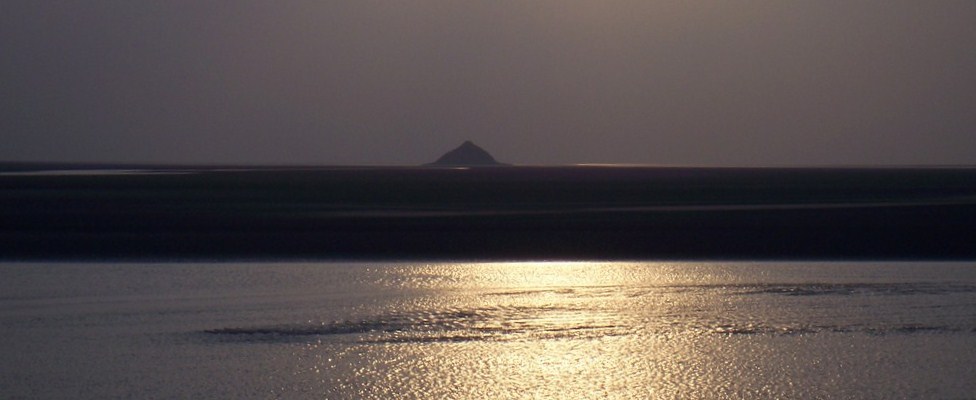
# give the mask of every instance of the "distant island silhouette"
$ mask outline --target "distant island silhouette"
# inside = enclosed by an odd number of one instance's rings
[[[497,161],[493,156],[483,149],[470,141],[466,141],[458,147],[446,153],[434,162],[426,165],[433,166],[503,166],[508,165]]]

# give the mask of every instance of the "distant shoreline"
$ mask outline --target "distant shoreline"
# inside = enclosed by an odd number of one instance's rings
[[[432,167],[237,167],[99,165],[90,175],[76,164],[0,163],[0,204],[0,260],[325,259],[715,259],[976,260],[976,169],[967,167],[792,168],[608,167],[601,166],[448,168]],[[25,167],[44,165],[67,173],[44,174]]]
[[[842,164],[807,165],[734,165],[730,166],[666,164],[591,163],[569,164],[516,164],[500,163],[492,165],[441,165],[430,163],[411,165],[379,164],[375,165],[327,164],[249,164],[227,163],[210,164],[202,163],[155,163],[125,162],[61,162],[39,161],[0,161],[0,173],[13,172],[68,170],[177,170],[206,172],[236,170],[291,171],[300,170],[307,171],[326,170],[387,169],[440,168],[444,169],[465,168],[564,169],[589,169],[596,168],[619,169],[668,170],[682,169],[689,170],[881,170],[906,169],[941,170],[976,169],[976,164],[899,164],[877,165]]]

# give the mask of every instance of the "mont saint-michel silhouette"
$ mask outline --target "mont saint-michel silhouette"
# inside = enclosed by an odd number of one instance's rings
[[[426,165],[435,166],[503,166],[508,165],[497,161],[493,156],[483,149],[470,141],[466,141],[458,147],[446,153],[434,162]]]

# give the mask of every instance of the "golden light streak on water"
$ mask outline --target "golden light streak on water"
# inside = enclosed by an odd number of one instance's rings
[[[0,332],[13,346],[1,347],[0,387],[13,398],[216,398],[445,399],[519,398],[622,399],[645,398],[965,398],[976,390],[969,367],[976,362],[976,324],[972,318],[976,301],[976,269],[972,263],[750,263],[684,262],[314,263],[21,265],[0,266]]]

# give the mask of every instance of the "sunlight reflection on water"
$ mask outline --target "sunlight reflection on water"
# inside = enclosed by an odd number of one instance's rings
[[[945,335],[972,332],[971,305],[963,313],[948,312],[932,318],[899,307],[904,304],[938,308],[950,306],[952,293],[974,300],[975,286],[957,281],[901,282],[829,271],[781,266],[666,264],[629,263],[547,262],[543,263],[508,263],[405,265],[379,269],[371,282],[381,287],[413,293],[375,310],[366,327],[352,337],[311,335],[301,357],[330,352],[345,342],[351,350],[325,364],[312,363],[311,369],[333,371],[321,389],[343,398],[350,395],[343,388],[356,388],[354,397],[445,398],[676,398],[819,397],[851,390],[860,395],[913,393],[911,383],[931,377],[916,368],[914,377],[893,373],[912,358],[890,357],[890,350],[904,345],[927,346],[928,339],[902,335],[920,327]],[[848,368],[870,362],[872,368],[850,379]],[[873,387],[844,386],[874,380],[892,393]],[[877,296],[885,296],[892,308],[877,308]],[[972,342],[972,334],[949,339]],[[837,305],[853,308],[853,312],[838,311]],[[863,315],[863,307],[876,307],[872,313]],[[901,382],[888,381],[888,376],[901,376]]]
[[[362,264],[320,263],[294,264],[0,265],[0,333],[16,346],[3,347],[3,388],[22,397],[121,397],[141,393],[149,397],[416,398],[897,398],[962,396],[976,391],[969,368],[976,360],[976,268],[972,263],[791,263],[515,262],[508,263]]]

